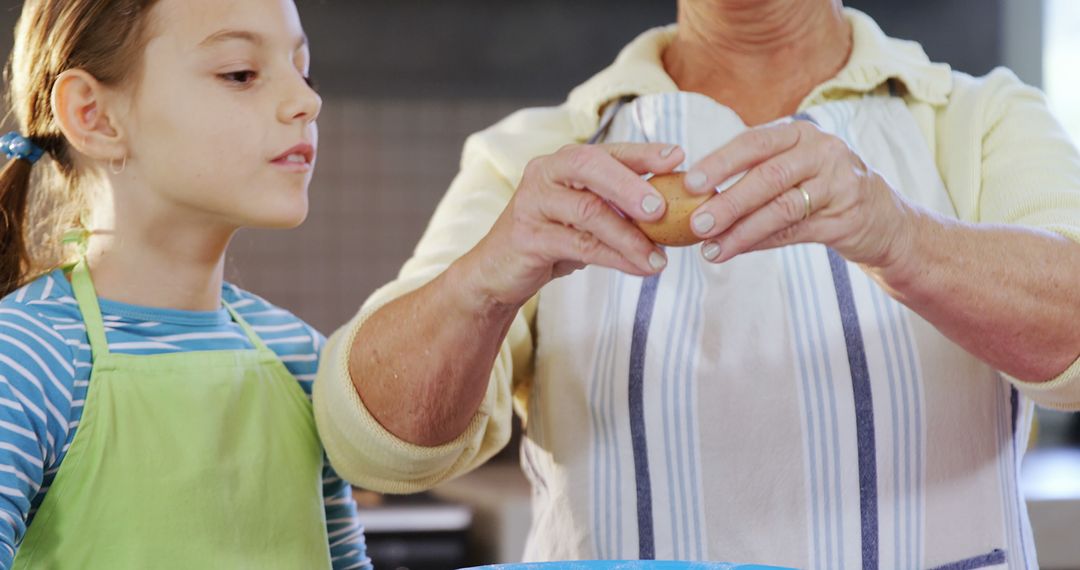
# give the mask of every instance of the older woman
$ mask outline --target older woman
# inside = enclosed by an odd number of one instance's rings
[[[314,395],[320,428],[337,470],[361,486],[396,493],[424,490],[482,463],[507,443],[512,405],[527,422],[522,464],[534,487],[533,527],[526,556],[531,559],[600,558],[728,559],[811,568],[1038,567],[1017,474],[1035,404],[1080,409],[1080,158],[1038,93],[1004,69],[976,79],[929,61],[917,44],[887,38],[869,18],[832,0],[681,0],[676,26],[648,31],[625,48],[613,65],[573,91],[562,107],[523,110],[467,141],[461,170],[400,278],[378,291],[330,342]],[[712,194],[692,217],[700,247],[660,248],[630,221],[661,218],[665,203],[639,174],[685,170],[689,191]]]

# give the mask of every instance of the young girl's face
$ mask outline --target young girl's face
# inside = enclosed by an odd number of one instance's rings
[[[216,226],[292,227],[303,221],[308,211],[307,191],[315,161],[317,142],[316,120],[322,103],[307,81],[310,53],[293,0],[162,0],[153,9],[142,72],[132,93],[130,107],[121,119],[127,135],[129,157],[125,175],[143,195],[135,199],[162,212]]]

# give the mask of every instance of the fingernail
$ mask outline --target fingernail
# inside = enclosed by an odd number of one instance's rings
[[[698,214],[694,217],[692,222],[694,230],[699,234],[703,234],[713,228],[715,224],[715,219],[713,215],[707,212]]]
[[[666,259],[663,255],[655,251],[650,254],[649,259],[649,263],[651,267],[655,270],[659,270],[665,267],[667,263]]]
[[[641,207],[646,214],[651,214],[657,211],[663,203],[662,198],[654,194],[649,194],[642,200]]]
[[[687,186],[692,189],[699,190],[706,184],[707,180],[705,173],[696,170],[686,173],[685,180]]]
[[[708,242],[702,249],[702,253],[705,258],[710,261],[714,260],[720,255],[721,249],[719,245],[715,242]]]
[[[677,145],[672,145],[665,148],[660,151],[660,156],[663,158],[668,158],[674,151],[674,150],[678,148]]]

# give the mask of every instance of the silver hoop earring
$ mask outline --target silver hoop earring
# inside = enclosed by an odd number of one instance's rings
[[[118,169],[115,165],[115,159],[110,159],[109,164],[110,171],[115,175],[123,173],[126,168],[127,157],[125,154],[121,165]]]

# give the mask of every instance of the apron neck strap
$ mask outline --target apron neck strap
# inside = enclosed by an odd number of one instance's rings
[[[233,319],[243,330],[254,347],[261,351],[265,351],[269,349],[262,340],[255,332],[252,326],[244,320],[232,306],[223,300],[223,305],[228,311]]]
[[[616,116],[621,109],[636,98],[636,95],[624,95],[615,101],[609,104],[601,116],[598,128],[587,140],[586,144],[597,144],[603,142]]]
[[[109,353],[105,332],[104,323],[95,289],[84,256],[74,267],[71,274],[73,291],[84,321],[94,360]]]
[[[72,285],[86,328],[94,360],[109,353],[103,319],[96,291],[91,278],[86,261],[87,239],[89,232],[82,228],[76,228],[66,232],[63,239],[64,243],[73,243],[79,247],[80,258],[72,270]],[[242,328],[249,340],[256,349],[263,351],[269,350],[265,344],[250,325],[223,299],[222,304],[228,311],[235,322]]]

